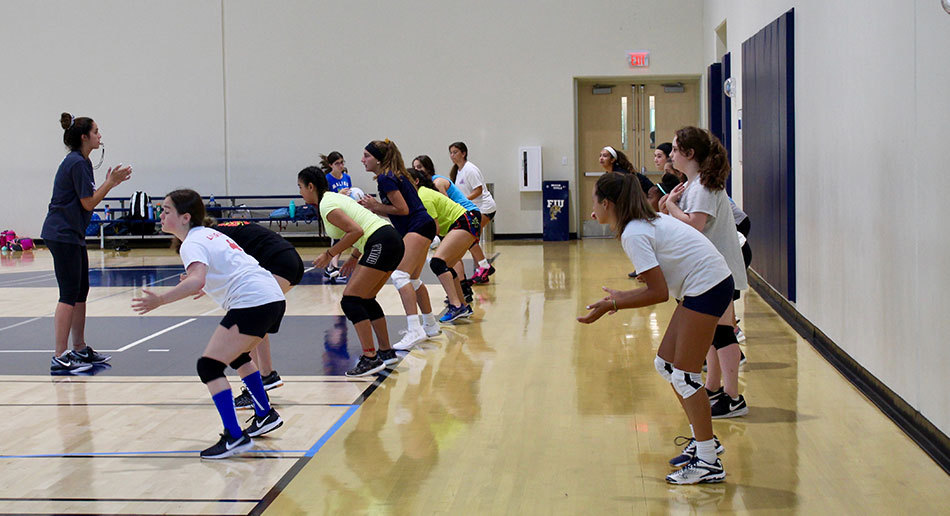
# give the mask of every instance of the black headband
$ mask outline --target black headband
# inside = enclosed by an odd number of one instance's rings
[[[384,154],[379,148],[375,146],[373,142],[368,143],[364,149],[371,154],[375,158],[379,161],[383,161]]]

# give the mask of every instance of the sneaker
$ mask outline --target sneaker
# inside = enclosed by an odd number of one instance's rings
[[[430,324],[423,324],[423,330],[428,338],[436,337],[442,334],[442,331],[437,322]]]
[[[89,346],[88,345],[81,350],[72,352],[83,362],[93,364],[108,362],[113,357],[110,355],[106,355],[98,353]]]
[[[638,276],[638,272],[637,271],[633,271],[633,272],[628,273],[628,277],[631,278],[635,278]]]
[[[464,317],[467,318],[473,315],[474,311],[470,305],[466,305],[466,306],[462,308],[461,314],[460,317]]]
[[[379,350],[376,355],[382,360],[385,365],[390,365],[394,364],[399,361],[399,359],[394,349],[387,350]]]
[[[713,402],[724,394],[724,388],[721,386],[718,390],[714,391],[708,390],[710,389],[705,389],[710,402]]]
[[[491,266],[487,269],[479,267],[473,274],[472,279],[473,284],[487,284],[489,281],[489,276],[495,272],[494,268]]]
[[[682,469],[672,473],[665,478],[668,483],[681,485],[686,484],[711,483],[721,482],[726,476],[724,469],[721,462],[718,458],[711,464],[701,460],[697,457],[693,457]]]
[[[740,349],[740,359],[739,366],[741,367],[745,365],[747,361],[746,357],[742,351]]]
[[[253,441],[247,433],[243,431],[242,435],[236,438],[232,438],[226,429],[221,435],[220,440],[214,445],[204,450],[200,453],[200,457],[204,459],[223,459],[247,451],[253,447]]]
[[[77,355],[73,351],[67,350],[61,355],[52,357],[51,361],[50,370],[51,374],[65,374],[76,373],[86,371],[92,368],[93,364],[85,362]]]
[[[249,410],[254,408],[254,400],[252,396],[246,387],[242,387],[242,393],[235,397],[234,402],[236,410]]]
[[[711,407],[711,417],[714,419],[738,417],[748,414],[748,407],[741,393],[737,399],[733,399],[727,395],[720,396]]]
[[[461,307],[456,307],[452,305],[449,305],[442,317],[438,320],[442,323],[447,323],[452,322],[459,318],[464,316],[465,308]]]
[[[470,289],[474,282],[472,278],[463,278],[460,282],[461,285],[464,293],[465,289]]]
[[[268,433],[282,426],[283,422],[276,410],[272,407],[266,416],[260,417],[255,414],[250,417],[247,421],[251,423],[243,432],[250,437],[257,437]]]
[[[351,369],[345,372],[345,375],[351,377],[361,377],[377,373],[385,369],[385,365],[378,355],[373,357],[369,357],[362,355],[358,363]]]
[[[340,276],[340,268],[332,265],[328,265],[324,271],[325,276],[330,279],[334,279]]]
[[[745,336],[743,331],[737,325],[734,332],[738,343],[739,342],[743,342],[746,340],[746,336]]]
[[[284,384],[278,373],[274,370],[269,374],[265,376],[262,376],[262,381],[265,391],[274,389],[283,386]]]
[[[669,464],[674,467],[679,467],[685,465],[696,456],[696,446],[694,438],[688,438],[684,436],[677,436],[674,441],[675,445],[680,446],[687,443],[681,454],[669,460]],[[721,455],[725,451],[724,447],[714,434],[714,440],[716,447],[716,454]]]
[[[392,348],[396,350],[409,350],[418,343],[424,341],[427,337],[425,332],[421,327],[414,330],[409,329],[405,330],[404,334],[400,341],[392,345]]]

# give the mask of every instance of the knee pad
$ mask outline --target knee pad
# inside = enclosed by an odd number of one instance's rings
[[[716,350],[722,349],[732,344],[737,344],[738,341],[735,335],[733,327],[730,325],[717,325],[714,335],[713,341],[713,345]]]
[[[662,378],[668,382],[672,382],[672,377],[673,367],[671,363],[666,361],[660,357],[656,355],[654,362],[655,368]]]
[[[345,295],[342,299],[340,304],[345,316],[354,324],[367,320],[369,317],[366,311],[365,305],[363,304],[364,300],[356,296]]]
[[[451,270],[447,265],[445,261],[440,258],[433,257],[430,261],[430,268],[437,277]]]
[[[197,370],[199,377],[204,384],[206,384],[216,379],[225,377],[224,371],[226,367],[224,363],[208,357],[200,357],[197,362]]]
[[[369,321],[374,321],[384,317],[385,316],[383,310],[377,301],[375,297],[370,299],[363,299],[363,305],[368,317]]]
[[[391,279],[393,283],[397,290],[411,283],[410,274],[406,272],[397,269],[391,273]]]
[[[418,279],[411,279],[410,282],[414,291],[419,290],[423,283],[422,280],[417,278]]]
[[[231,368],[236,370],[240,367],[252,361],[249,353],[243,353],[233,361],[229,364]]]
[[[674,368],[672,374],[672,384],[677,393],[684,399],[688,398],[704,387],[701,373],[697,373],[689,372]]]

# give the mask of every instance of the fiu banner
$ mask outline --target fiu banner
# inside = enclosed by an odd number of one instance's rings
[[[569,239],[569,181],[543,181],[543,188],[544,217],[543,226],[543,241],[565,241]]]

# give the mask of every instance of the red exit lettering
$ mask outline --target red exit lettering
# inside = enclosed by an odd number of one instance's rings
[[[649,63],[649,52],[628,52],[629,64],[632,67],[647,67]]]

